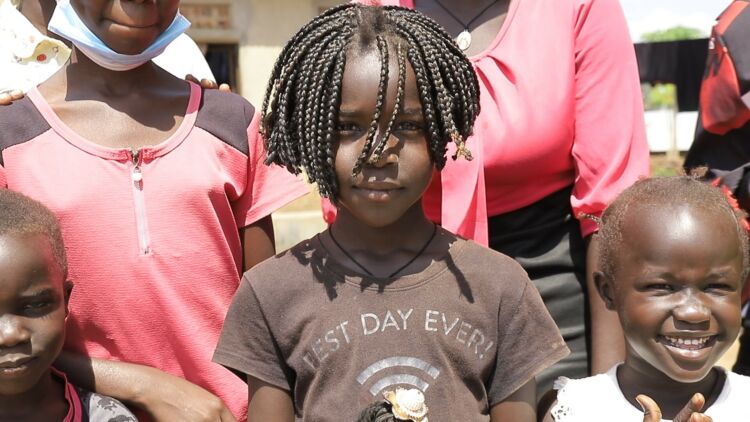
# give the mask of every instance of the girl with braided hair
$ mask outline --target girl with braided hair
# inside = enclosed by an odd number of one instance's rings
[[[541,393],[549,389],[557,376],[581,377],[606,370],[625,355],[615,314],[606,310],[596,294],[591,277],[596,254],[596,243],[588,241],[597,229],[596,222],[579,218],[583,214],[599,215],[618,193],[649,172],[649,158],[637,64],[621,6],[617,0],[357,0],[363,3],[410,7],[436,20],[461,45],[479,76],[482,112],[467,143],[475,160],[449,162],[425,192],[423,204],[428,217],[453,232],[517,259],[535,283],[572,353],[536,379]]]
[[[535,421],[535,375],[568,354],[567,348],[537,292],[519,265],[508,257],[454,235],[428,220],[420,200],[435,170],[446,165],[446,145],[455,144],[452,160],[472,158],[464,143],[479,111],[477,79],[471,66],[452,39],[437,24],[414,11],[397,7],[375,8],[348,3],[325,12],[303,27],[287,44],[276,63],[263,106],[263,130],[270,163],[282,165],[295,174],[303,171],[338,208],[338,218],[328,229],[247,272],[229,310],[213,360],[247,376],[250,397],[249,418],[256,421],[311,421],[356,420],[358,412],[397,386],[420,390],[430,405],[430,419],[441,421]]]

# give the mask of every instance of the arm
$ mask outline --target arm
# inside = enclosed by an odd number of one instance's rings
[[[491,408],[490,417],[490,422],[532,422],[536,421],[536,381],[532,379],[521,387],[500,403],[496,404]]]
[[[171,421],[175,420],[201,422],[237,422],[220,399],[202,388],[183,379],[146,366],[91,358],[62,351],[54,365],[66,373],[73,383],[85,389],[120,400],[128,405],[142,409],[157,421]]]
[[[276,422],[294,422],[295,416],[293,401],[290,392],[271,385],[251,376],[247,376],[249,397],[248,420],[253,421]]]
[[[642,101],[635,54],[621,7],[616,0],[584,0],[579,3],[574,26],[575,38],[575,117],[575,137],[572,150],[577,176],[571,201],[575,216],[579,216],[583,213],[599,216],[605,207],[623,190],[640,178],[649,175],[649,152],[646,140]],[[617,316],[605,309],[593,286],[592,275],[596,262],[597,245],[592,241],[587,250],[587,269],[586,273],[591,322],[592,373],[605,372],[612,363],[621,359],[624,354]],[[589,219],[581,219],[582,234],[587,237],[597,230],[596,221]]]
[[[625,353],[624,335],[616,312],[607,309],[604,302],[598,293],[594,280],[593,274],[597,270],[598,254],[598,236],[592,235],[587,238],[586,277],[586,282],[589,301],[589,306],[591,322],[591,367],[592,375],[603,373],[617,363],[624,361]]]
[[[272,217],[269,215],[241,229],[241,235],[243,251],[243,272],[275,254],[275,244],[274,231]]]

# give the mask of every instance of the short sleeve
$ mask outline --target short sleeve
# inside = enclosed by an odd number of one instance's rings
[[[109,422],[113,421],[124,422],[137,422],[137,418],[130,411],[127,407],[117,400],[108,396],[104,396],[83,390],[78,391],[84,409],[87,414],[89,422]]]
[[[243,194],[234,202],[233,207],[238,227],[245,227],[269,215],[288,203],[310,192],[309,188],[300,176],[296,176],[290,173],[284,168],[275,164],[265,166],[266,152],[259,130],[260,114],[256,111],[247,130],[248,148],[248,158],[247,183]]]
[[[538,291],[525,276],[526,280],[519,298],[516,303],[501,304],[498,314],[498,342],[494,373],[488,387],[488,399],[491,406],[500,403],[543,370],[568,355],[569,351],[552,318],[544,305]]]
[[[576,167],[576,177],[571,202],[576,217],[583,213],[600,216],[605,207],[623,190],[639,179],[649,175],[649,152],[646,136],[642,100],[635,53],[622,10],[617,0],[580,0],[575,15],[575,136],[572,152]],[[586,236],[597,230],[596,223],[590,219],[581,219],[582,234]]]
[[[213,361],[233,370],[246,374],[280,388],[291,391],[291,386],[286,375],[288,369],[282,357],[254,290],[246,275],[243,279],[228,311],[220,337],[213,357]]]
[[[0,165],[0,188],[6,188],[8,187],[5,167],[1,164]],[[0,154],[2,153],[1,151]]]

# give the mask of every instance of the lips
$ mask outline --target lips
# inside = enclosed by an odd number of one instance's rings
[[[367,182],[361,183],[355,186],[355,188],[365,190],[374,190],[387,191],[401,189],[401,186],[397,183],[389,181],[371,181]]]
[[[8,377],[23,376],[29,369],[32,366],[35,359],[34,357],[22,357],[24,358],[11,359],[0,361],[0,377]]]
[[[377,202],[383,202],[387,201],[398,191],[402,189],[402,187],[396,183],[385,181],[374,181],[359,184],[353,187],[354,189],[364,195],[369,200]]]
[[[124,27],[136,29],[145,29],[154,27],[159,23],[151,23],[129,22],[123,22],[119,21],[109,18],[104,19],[112,24]]]

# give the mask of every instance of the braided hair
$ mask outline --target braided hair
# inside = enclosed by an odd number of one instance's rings
[[[604,273],[614,276],[618,253],[623,240],[622,227],[629,209],[633,207],[651,209],[685,205],[705,210],[713,211],[730,219],[736,229],[742,253],[742,281],[746,278],[750,269],[750,250],[748,246],[748,233],[746,229],[745,214],[736,204],[735,200],[719,188],[700,180],[706,168],[696,170],[690,175],[650,178],[641,180],[622,192],[607,208],[600,219],[599,241],[599,266]]]
[[[415,11],[395,6],[373,7],[349,3],[329,9],[301,28],[284,47],[274,66],[262,107],[262,131],[268,155],[266,162],[284,166],[295,175],[305,171],[310,182],[317,184],[321,195],[336,202],[338,189],[334,168],[334,145],[345,65],[349,53],[376,50],[380,56],[381,66],[376,105],[363,149],[352,171],[356,176],[366,163],[378,160],[390,135],[396,116],[403,102],[407,59],[414,72],[425,122],[426,137],[432,160],[437,169],[444,168],[448,141],[455,142],[457,149],[453,159],[463,156],[470,160],[472,155],[465,145],[479,111],[479,85],[472,66],[447,32],[431,19]],[[396,105],[380,141],[376,139],[378,126],[384,106],[387,89],[390,54],[397,54],[399,71]]]

